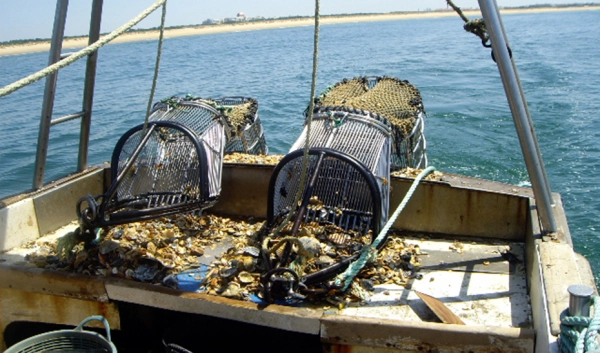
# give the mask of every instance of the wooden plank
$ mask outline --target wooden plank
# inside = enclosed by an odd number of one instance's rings
[[[32,267],[21,267],[10,265],[0,264],[0,288],[4,288],[18,290],[26,292],[46,294],[50,294],[58,296],[91,300],[101,302],[108,302],[108,297],[102,278],[93,276],[86,276],[79,274],[41,269]]]
[[[460,187],[461,180],[456,180],[457,185],[451,185],[439,182],[423,181],[417,189],[401,215],[394,224],[394,228],[412,231],[465,236],[471,236],[518,241],[523,241],[528,211],[528,198],[517,192],[513,194],[505,194],[492,191],[484,191]],[[394,209],[401,201],[412,183],[411,179],[391,178],[391,184],[390,209]],[[507,186],[500,183],[485,183],[500,186]],[[471,182],[476,181],[480,179],[472,179]]]
[[[106,282],[107,296],[112,300],[144,305],[157,308],[211,316],[280,329],[290,331],[318,335],[320,328],[320,319],[322,315],[321,311],[308,308],[299,308],[276,305],[263,306],[252,302],[243,301],[205,294],[185,292],[161,286],[125,280],[111,280]]]
[[[533,352],[535,334],[533,329],[495,327],[489,326],[473,326],[420,322],[409,322],[398,320],[386,320],[361,317],[345,317],[334,315],[329,315],[322,318],[321,339],[325,342],[337,345],[372,347],[378,349],[365,351],[383,351],[380,349],[388,349],[412,351],[439,351],[455,353],[472,351],[473,352],[497,352],[493,350],[514,353],[521,352]]]
[[[104,179],[104,169],[93,167],[85,171],[81,176],[72,179],[64,178],[57,183],[46,186],[43,191],[38,193],[33,196],[33,200],[39,226],[39,233],[43,235],[54,231],[76,219],[75,207],[79,199],[83,196],[91,195],[95,196],[103,193]]]
[[[465,323],[449,309],[439,300],[433,297],[415,290],[415,292],[426,304],[444,324],[454,324],[465,325]]]
[[[569,307],[569,295],[567,289],[570,285],[586,283],[581,277],[576,262],[575,254],[570,244],[564,244],[558,243],[541,241],[539,245],[540,261],[542,265],[542,276],[547,297],[551,332],[554,336],[560,334],[560,313]]]

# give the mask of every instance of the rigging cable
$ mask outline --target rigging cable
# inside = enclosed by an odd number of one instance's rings
[[[308,172],[309,147],[309,143],[313,114],[315,98],[318,64],[319,31],[320,26],[319,22],[320,18],[320,0],[315,0],[315,20],[314,43],[312,77],[310,99],[307,125],[302,168],[300,184],[293,203],[292,206],[298,205],[304,189]],[[279,226],[274,233],[274,236],[277,236],[290,220],[294,212],[290,211],[283,222]],[[270,237],[267,237],[263,243],[263,247],[264,249]]]
[[[154,77],[153,79],[152,86],[148,103],[147,110],[144,122],[143,132],[145,133],[147,129],[148,121],[153,101],[160,68],[160,62],[162,55],[162,47],[164,36],[167,0],[165,0],[162,6],[162,10],[160,31],[158,43],[157,55],[155,65]]]
[[[69,56],[65,59],[59,61],[35,73],[6,86],[0,89],[0,98],[13,92],[56,72],[82,58],[91,54],[117,37],[121,35],[149,15],[160,6],[164,4],[167,0],[157,0],[154,4],[145,10],[137,16],[125,24],[94,43]]]
[[[488,43],[490,39],[487,34],[487,30],[483,19],[469,20],[464,14],[461,9],[452,2],[452,0],[446,0],[447,4],[462,18],[465,23],[463,28],[467,31],[472,33],[478,36],[481,40],[484,47],[490,48],[492,44]]]

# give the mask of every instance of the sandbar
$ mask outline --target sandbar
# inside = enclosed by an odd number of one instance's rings
[[[165,30],[164,37],[166,38],[246,31],[305,26],[314,26],[314,18],[298,18],[296,19],[280,19],[230,24],[191,26],[179,28],[170,28]],[[324,25],[331,24],[361,22],[385,21],[456,16],[458,21],[460,19],[454,11],[446,11],[414,12],[382,14],[369,14],[321,17],[320,23]],[[0,45],[0,56],[23,54],[27,53],[49,51],[50,47],[50,40],[41,42],[33,42],[15,45]],[[553,12],[572,11],[600,10],[600,6],[575,6],[571,7],[551,7],[507,9],[500,9],[502,15],[524,13]],[[128,32],[108,43],[118,43],[149,40],[157,40],[159,36],[159,30],[140,31]],[[84,48],[87,44],[87,37],[67,38],[63,41],[63,49]],[[463,13],[470,19],[481,17],[481,13],[477,10],[468,10]]]

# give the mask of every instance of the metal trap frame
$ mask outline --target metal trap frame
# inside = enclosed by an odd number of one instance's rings
[[[82,231],[90,231],[96,228],[154,218],[182,212],[207,209],[216,203],[221,191],[222,161],[226,138],[225,123],[222,115],[207,102],[199,99],[190,100],[174,97],[165,102],[155,104],[149,117],[147,126],[139,125],[126,132],[116,144],[111,161],[111,186],[106,193],[95,198],[88,196],[80,199],[77,206]]]
[[[269,184],[267,223],[271,228],[281,225],[287,215],[292,212],[293,224],[290,235],[297,238],[300,224],[315,222],[319,224],[332,224],[342,229],[352,238],[367,235],[372,230],[371,242],[388,220],[391,128],[386,119],[375,114],[351,109],[316,109],[308,137],[308,125],[292,147],[292,152],[288,153],[275,168]],[[262,279],[263,294],[267,301],[285,298],[298,290],[311,292],[306,286],[320,284],[330,279],[346,269],[350,263],[358,258],[359,252],[343,260],[301,278],[291,267],[302,256],[299,252],[295,261],[290,263],[291,244],[287,244],[284,252],[274,265],[265,253],[268,270]],[[302,196],[300,205],[294,204],[296,194],[300,191]],[[302,173],[306,173],[306,185],[300,190]],[[304,164],[304,148],[309,147],[305,171]],[[307,237],[300,237],[298,241],[307,241]],[[283,238],[279,241],[289,241]]]
[[[367,171],[373,175],[377,188],[377,197],[381,202],[377,204],[378,212],[378,218],[373,220],[376,229],[380,229],[388,219],[389,197],[389,185],[391,142],[391,127],[387,119],[378,115],[354,109],[339,107],[317,107],[314,113],[309,141],[309,148],[327,148],[350,156],[362,164]],[[303,150],[306,144],[308,130],[307,125],[300,136],[293,145],[291,150]],[[347,204],[354,203],[358,205],[365,195],[360,193],[344,195],[348,200]],[[355,213],[352,207],[346,206],[342,214],[348,217]],[[338,207],[338,205],[323,200],[328,207]],[[339,169],[340,176],[333,176],[338,178],[344,173],[343,169]],[[351,224],[356,223],[352,219]]]
[[[309,199],[305,210],[299,215],[302,223],[315,222],[325,224],[334,224],[346,230],[353,230],[365,235],[370,229],[377,233],[381,228],[382,208],[381,195],[376,177],[370,171],[367,166],[349,154],[327,148],[313,148],[309,150],[307,173],[313,180],[308,196],[305,189],[304,195]],[[303,171],[303,150],[296,150],[287,154],[276,167],[270,180],[269,189],[267,215],[267,224],[278,224],[287,213],[297,211],[294,202],[295,196],[300,186],[300,176]]]

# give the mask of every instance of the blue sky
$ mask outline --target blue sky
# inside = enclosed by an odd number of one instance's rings
[[[248,16],[281,17],[298,15],[305,16],[314,14],[314,0],[225,0],[213,1],[191,0],[168,0],[166,26],[188,25],[197,24],[209,18],[233,17],[239,12],[244,12]],[[36,38],[50,38],[56,3],[52,0],[0,0],[0,41]],[[446,0],[368,0],[364,1],[346,0],[321,0],[321,13],[326,14],[357,13],[381,13],[397,11],[419,11],[446,7]],[[104,0],[103,23],[102,32],[109,32],[117,28],[151,5],[155,0]],[[89,26],[89,16],[91,9],[91,0],[70,0],[65,33],[68,36],[87,34]],[[572,3],[576,1],[544,0],[497,0],[499,7],[522,6],[534,4],[558,4]],[[140,23],[136,28],[145,28],[156,27],[161,23],[159,10]],[[478,7],[476,0],[454,0],[454,3],[463,8]]]

